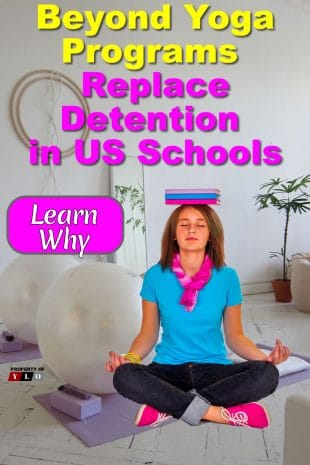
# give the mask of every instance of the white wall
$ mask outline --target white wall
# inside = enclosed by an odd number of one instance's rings
[[[81,74],[85,69],[84,63],[78,63],[74,66],[66,66],[62,64],[60,44],[63,30],[55,31],[51,34],[37,31],[37,3],[44,3],[31,0],[14,0],[10,2],[1,2],[1,10],[3,19],[0,33],[1,53],[1,82],[0,97],[1,119],[0,131],[1,151],[0,192],[0,271],[17,255],[6,242],[6,211],[9,205],[16,197],[24,195],[40,195],[53,194],[53,183],[47,167],[38,167],[30,166],[29,161],[28,151],[17,137],[12,127],[9,115],[9,102],[12,91],[17,81],[28,72],[41,69],[49,69],[63,73],[71,78],[80,86]],[[55,167],[57,188],[61,195],[105,195],[110,192],[109,179],[109,170],[103,165],[88,167],[79,165],[72,157],[64,158],[61,167]],[[35,128],[37,137],[42,141],[39,137],[47,132],[47,123],[42,122],[38,106],[40,102],[38,97],[33,107],[29,106],[27,115],[27,108],[23,109],[24,99],[30,99],[28,91],[23,98],[21,107],[23,111],[23,123],[28,130],[30,136],[35,135],[27,128]],[[72,8],[83,8],[84,2],[67,2],[62,5],[68,4]],[[62,94],[68,98],[69,92],[62,88]],[[76,99],[65,103],[78,104]],[[45,106],[44,94],[40,105]],[[29,89],[30,97],[35,84]],[[72,145],[65,143],[61,148]]]
[[[310,84],[310,56],[307,49],[310,42],[310,9],[296,8],[284,1],[248,2],[233,1],[230,8],[237,7],[256,9],[270,8],[276,15],[276,32],[254,32],[247,38],[239,39],[233,38],[232,42],[238,43],[240,58],[238,64],[196,68],[185,68],[177,72],[183,76],[200,75],[208,78],[218,76],[226,77],[232,85],[232,92],[227,102],[227,108],[240,113],[241,131],[236,135],[227,134],[195,135],[195,141],[199,145],[211,145],[215,143],[231,146],[239,143],[247,145],[253,137],[261,139],[265,144],[278,144],[283,150],[284,160],[281,165],[273,167],[255,167],[250,165],[242,167],[227,165],[220,167],[169,167],[162,165],[145,169],[148,256],[149,264],[157,261],[159,253],[159,240],[163,226],[172,208],[153,201],[164,197],[164,189],[176,187],[219,187],[222,192],[222,205],[216,208],[222,218],[225,230],[227,263],[237,269],[243,283],[264,282],[281,275],[281,260],[268,259],[269,251],[281,249],[284,218],[276,212],[269,210],[256,212],[253,197],[258,192],[258,186],[273,176],[293,178],[310,172],[310,141],[307,135],[309,130]],[[290,225],[288,250],[289,254],[310,250],[310,214],[293,217]],[[219,108],[218,103],[207,102],[207,110],[216,112]],[[169,142],[178,144],[178,138],[169,134]],[[215,34],[208,34],[208,41],[216,40]],[[225,2],[216,2],[216,7],[224,6]]]
[[[36,31],[36,2],[32,0],[12,0],[2,4],[1,48],[5,48],[2,54],[2,71],[0,97],[1,119],[0,133],[2,164],[0,172],[0,270],[15,256],[6,241],[6,210],[11,201],[19,195],[42,194],[45,184],[41,169],[29,166],[27,149],[17,139],[9,119],[8,105],[10,94],[17,80],[26,73],[35,69],[49,68],[65,73],[79,84],[82,71],[89,70],[105,71],[110,77],[119,76],[125,77],[150,76],[153,71],[161,71],[165,77],[178,76],[185,78],[200,76],[208,80],[218,76],[228,78],[232,88],[231,96],[223,101],[208,100],[191,102],[197,111],[234,111],[240,114],[241,129],[239,134],[205,133],[190,134],[197,144],[207,146],[215,144],[230,146],[238,144],[248,145],[253,138],[260,138],[265,145],[275,144],[283,148],[284,160],[281,166],[239,167],[230,164],[220,167],[209,166],[186,166],[170,167],[162,163],[144,169],[146,205],[148,265],[158,260],[161,232],[171,208],[164,205],[164,189],[171,187],[219,187],[222,191],[222,205],[217,208],[224,223],[226,238],[226,255],[228,264],[237,268],[243,283],[266,282],[280,273],[280,262],[268,259],[268,253],[281,247],[283,218],[270,211],[256,212],[253,199],[259,185],[272,177],[295,177],[309,172],[310,142],[308,136],[310,97],[310,58],[308,48],[310,42],[309,13],[300,0],[294,5],[293,0],[251,1],[234,0],[210,2],[212,8],[228,10],[247,8],[252,10],[271,9],[276,14],[276,32],[254,32],[247,38],[235,38],[227,31],[218,33],[207,30],[192,32],[181,2],[173,2],[173,31],[160,31],[137,32],[104,30],[95,38],[90,38],[89,42],[126,44],[130,42],[189,43],[234,43],[238,46],[240,58],[238,63],[233,65],[186,65],[172,66],[161,64],[150,66],[136,73],[125,70],[122,64],[110,66],[98,61],[96,66],[86,65],[84,56],[77,58],[72,65],[62,65],[61,60],[61,37],[79,34],[61,29],[57,31]],[[93,167],[80,166],[70,156],[56,172],[56,180],[61,194],[104,194],[109,191],[108,170],[103,163]],[[139,0],[128,2],[123,0],[105,1],[59,0],[63,11],[71,9],[121,9],[160,8],[164,2]],[[289,234],[289,253],[309,250],[309,215],[293,218]],[[177,103],[168,99],[154,100],[148,98],[136,110],[143,112],[159,109],[166,111]],[[120,105],[124,111],[132,110],[127,100],[121,101],[91,99],[91,109],[106,111],[113,106]],[[137,154],[137,139],[148,137],[146,133],[137,134],[128,132],[120,136],[126,141],[126,151],[132,155]],[[184,136],[171,132],[149,136],[161,140],[163,145],[180,144]],[[181,107],[191,101],[177,102]],[[103,139],[112,133],[98,135]],[[194,1],[196,6],[203,2]]]

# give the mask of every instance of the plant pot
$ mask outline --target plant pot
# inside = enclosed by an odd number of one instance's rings
[[[275,299],[278,302],[284,302],[286,303],[291,302],[292,298],[290,286],[291,281],[289,280],[277,279],[272,281],[272,286],[274,291]]]

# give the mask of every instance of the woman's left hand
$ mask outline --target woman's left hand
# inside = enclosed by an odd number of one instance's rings
[[[277,339],[275,345],[273,349],[270,353],[264,360],[272,363],[275,364],[275,365],[285,361],[289,357],[291,353],[288,347],[282,344],[281,340]]]

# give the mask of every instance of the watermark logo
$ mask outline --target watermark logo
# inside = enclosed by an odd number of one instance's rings
[[[44,371],[44,367],[11,367],[8,377],[8,381],[19,381],[17,382],[26,381],[41,381],[43,378]]]

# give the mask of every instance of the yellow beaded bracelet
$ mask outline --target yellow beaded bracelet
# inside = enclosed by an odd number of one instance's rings
[[[141,356],[135,353],[131,352],[130,352],[126,354],[129,359],[130,360],[134,363],[141,363]]]
[[[132,352],[128,352],[128,353],[122,355],[124,358],[132,363],[135,363],[140,364],[142,359],[141,360],[141,356],[137,354]]]

